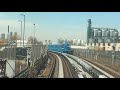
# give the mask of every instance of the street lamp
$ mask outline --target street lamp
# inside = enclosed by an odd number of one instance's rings
[[[23,14],[19,14],[22,16],[24,16],[24,26],[23,37],[23,48],[24,46],[24,40],[25,28],[25,15]]]
[[[35,24],[33,24],[34,26],[34,45],[35,43]]]
[[[115,62],[115,55],[116,57],[115,51],[116,47],[116,43],[115,43],[111,46],[113,47],[112,54],[112,66]]]
[[[33,53],[34,60],[34,62],[36,57],[35,54],[36,56],[35,49],[35,24],[33,24],[34,26],[34,33],[33,44],[33,51],[34,55]]]
[[[21,44],[22,36],[22,22],[23,21],[19,20],[21,23],[21,37],[20,42],[20,46],[21,48]]]

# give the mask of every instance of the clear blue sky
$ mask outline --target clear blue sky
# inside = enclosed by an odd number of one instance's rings
[[[57,41],[57,39],[61,37],[61,38],[70,40],[71,39],[81,39],[85,41],[86,41],[86,37],[87,25],[87,19],[92,19],[92,26],[97,27],[103,27],[114,28],[118,29],[119,32],[120,30],[120,12],[0,12],[0,34],[3,33],[7,34],[7,26],[10,25],[10,31],[14,32],[17,31],[20,36],[20,22],[17,21],[19,20],[23,20],[23,16],[19,15],[21,14],[25,14],[26,16],[26,28],[25,35],[27,39],[29,35],[30,36],[33,36],[33,31],[34,31],[33,26],[34,22],[36,25],[36,31],[35,36],[36,34],[37,39],[42,41],[47,40]]]

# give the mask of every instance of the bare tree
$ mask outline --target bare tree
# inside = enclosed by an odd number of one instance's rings
[[[38,43],[38,40],[35,38],[31,36],[29,37],[28,38],[28,43],[32,44],[35,43],[35,44]]]
[[[51,40],[48,40],[48,44],[52,44]]]
[[[68,40],[67,42],[72,45],[73,45],[73,40]]]
[[[38,41],[39,46],[40,45],[43,45],[43,42],[42,41]]]
[[[64,40],[60,38],[59,37],[58,42],[59,44],[63,44],[64,42]]]

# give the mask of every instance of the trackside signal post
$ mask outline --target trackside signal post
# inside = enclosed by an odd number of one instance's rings
[[[31,49],[29,47],[27,50],[27,64],[30,68],[31,64]]]

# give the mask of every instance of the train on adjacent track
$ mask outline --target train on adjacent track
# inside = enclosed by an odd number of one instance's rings
[[[48,51],[54,51],[64,53],[72,54],[72,50],[70,44],[66,43],[62,44],[49,44],[48,47]]]

